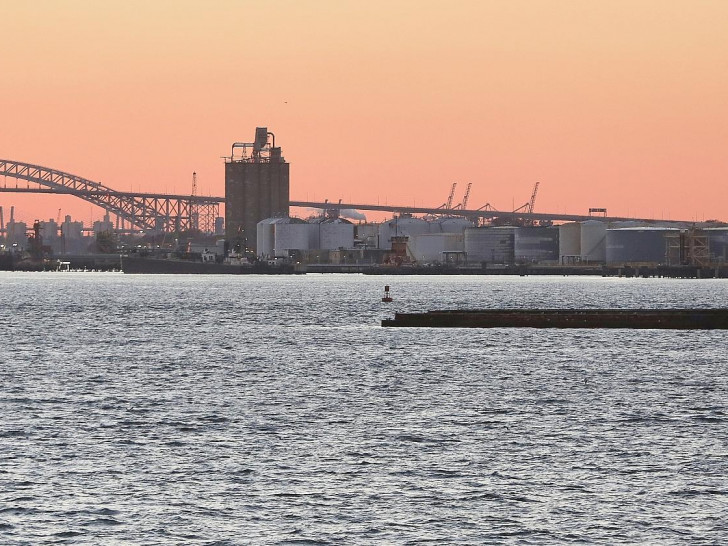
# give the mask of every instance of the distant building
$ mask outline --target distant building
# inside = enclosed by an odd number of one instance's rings
[[[74,222],[69,214],[67,215],[64,221],[61,225],[61,237],[62,243],[60,252],[66,254],[75,254],[84,252],[88,243],[85,240],[83,236],[83,223],[79,221]]]
[[[45,244],[51,244],[58,236],[59,231],[59,227],[56,221],[52,218],[47,221],[41,222],[40,233],[44,240]]]
[[[27,246],[27,225],[23,222],[17,222],[11,219],[6,225],[6,246],[11,249],[15,244],[17,249],[25,249]]]
[[[113,231],[114,227],[113,223],[110,219],[109,213],[107,212],[104,217],[102,221],[95,221],[93,224],[93,230],[94,234],[98,235],[98,233],[102,232],[106,232]]]

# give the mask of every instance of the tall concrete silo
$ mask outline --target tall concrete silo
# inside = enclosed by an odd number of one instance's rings
[[[287,216],[289,212],[289,165],[282,156],[280,147],[275,147],[275,136],[260,126],[256,131],[255,143],[236,142],[232,145],[231,156],[225,160],[225,229],[226,239],[231,248],[237,248],[241,251],[249,250],[255,252],[257,243],[257,225],[261,220],[276,216]],[[241,156],[235,156],[236,148],[242,150]]]

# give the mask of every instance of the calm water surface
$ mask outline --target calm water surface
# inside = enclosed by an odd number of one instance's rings
[[[723,544],[728,542],[728,343],[724,331],[470,329],[382,329],[378,322],[398,310],[472,307],[728,307],[728,281],[655,279],[447,277],[285,276],[130,276],[95,273],[0,273],[0,543],[5,544],[525,544]],[[394,304],[380,303],[384,283],[392,285]]]

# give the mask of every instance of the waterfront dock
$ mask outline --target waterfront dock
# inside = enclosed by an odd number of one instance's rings
[[[489,309],[485,310],[441,310],[422,313],[396,313],[393,319],[382,320],[382,327],[447,327],[470,328],[612,328],[645,329],[728,329],[728,309]]]

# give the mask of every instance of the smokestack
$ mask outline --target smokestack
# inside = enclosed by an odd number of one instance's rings
[[[13,224],[14,222],[14,206],[11,206],[10,219],[10,223]]]
[[[0,206],[0,231],[4,231],[5,227],[4,220],[4,213],[3,208],[4,207]]]

